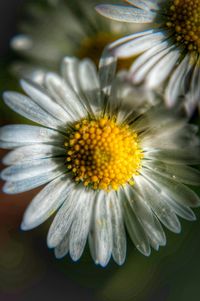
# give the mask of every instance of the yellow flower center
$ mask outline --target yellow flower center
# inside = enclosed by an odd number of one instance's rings
[[[139,148],[137,134],[127,125],[118,125],[115,120],[105,117],[104,117],[93,120],[85,119],[73,125],[72,129],[70,130],[68,139],[65,144],[67,151],[67,156],[66,160],[68,170],[71,171],[76,182],[83,182],[84,186],[89,186],[94,189],[102,189],[108,191],[112,189],[117,190],[122,185],[128,183],[133,186],[133,176],[138,174],[143,156],[141,149]]]
[[[103,50],[107,45],[121,37],[120,35],[116,33],[111,34],[102,32],[97,33],[99,34],[84,39],[81,43],[80,47],[76,54],[80,59],[84,59],[86,57],[90,58],[98,67],[99,61],[99,57],[100,59]],[[136,57],[132,57],[128,58],[123,58],[118,60],[118,64],[117,69],[119,70],[124,69],[128,69],[131,65]]]
[[[168,14],[169,18],[168,22],[166,23],[167,27],[175,30],[176,36],[176,40],[184,45],[186,45],[189,51],[196,51],[200,52],[200,0],[174,0],[170,2]]]

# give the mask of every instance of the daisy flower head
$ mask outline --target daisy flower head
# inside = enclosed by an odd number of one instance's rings
[[[111,19],[129,23],[144,23],[148,24],[148,30],[139,32],[125,37],[110,45],[110,49],[112,53],[121,58],[129,57],[135,55],[139,55],[138,59],[133,63],[130,69],[130,79],[137,84],[144,82],[150,88],[154,88],[164,83],[165,85],[165,100],[168,107],[173,107],[181,102],[190,117],[197,106],[200,108],[200,0],[127,0],[128,5],[100,5],[96,7],[97,11],[101,14]]]
[[[148,256],[152,247],[157,250],[166,243],[166,237],[161,224],[176,233],[180,232],[181,226],[177,216],[193,221],[196,217],[190,207],[197,207],[200,203],[198,196],[187,185],[200,185],[200,173],[192,166],[200,162],[199,147],[199,140],[196,135],[197,127],[188,124],[184,118],[177,118],[162,107],[152,108],[141,113],[133,102],[131,108],[126,103],[121,78],[115,76],[116,60],[106,56],[101,59],[98,73],[94,64],[88,59],[80,60],[67,56],[63,62],[60,75],[53,73],[46,74],[42,85],[22,80],[21,85],[26,95],[14,92],[5,92],[4,101],[12,109],[40,125],[7,125],[0,129],[0,147],[12,150],[3,158],[3,163],[9,166],[2,171],[1,176],[6,182],[3,188],[4,193],[15,194],[30,190],[41,185],[47,184],[34,198],[25,212],[21,228],[27,230],[37,227],[56,212],[48,233],[47,241],[49,248],[54,248],[56,258],[63,258],[68,252],[74,261],[80,259],[88,238],[92,257],[97,265],[106,266],[111,257],[120,265],[124,262],[126,255],[126,228],[132,241],[141,253]]]
[[[135,25],[121,24],[117,22],[110,22],[98,15],[94,13],[94,0],[88,0],[84,1],[78,0],[71,1],[63,0],[42,0],[40,3],[33,1],[28,4],[26,9],[27,17],[20,25],[19,30],[20,33],[11,40],[11,47],[21,56],[21,60],[13,64],[12,71],[19,76],[30,77],[38,81],[42,80],[43,71],[48,70],[58,70],[62,59],[66,54],[70,56],[75,56],[81,59],[87,57],[91,58],[97,65],[102,52],[104,48],[107,44],[128,33],[129,30],[136,30]],[[130,66],[131,60],[122,60],[121,64]]]

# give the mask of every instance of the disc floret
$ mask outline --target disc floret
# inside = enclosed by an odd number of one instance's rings
[[[176,37],[176,41],[184,45],[191,51],[196,51],[200,52],[200,0],[171,0],[169,7],[167,14],[168,14],[168,20],[166,24],[167,27],[174,30]]]
[[[102,189],[108,191],[112,189],[117,190],[122,185],[128,183],[132,185],[133,181],[132,179],[134,175],[137,175],[141,165],[141,160],[143,156],[142,150],[139,147],[137,134],[127,125],[118,125],[115,120],[107,117],[103,117],[91,120],[89,119],[85,119],[75,124],[69,134],[69,138],[66,142],[65,145],[67,149],[67,156],[66,161],[68,170],[72,173],[76,182],[82,182],[86,186],[90,186],[94,189]]]

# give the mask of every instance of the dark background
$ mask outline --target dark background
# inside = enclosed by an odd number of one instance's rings
[[[0,37],[1,41],[0,46],[0,55],[1,57],[7,54],[9,47],[9,41],[12,36],[13,36],[17,29],[16,26],[17,22],[17,18],[18,18],[20,14],[20,10],[21,6],[25,0],[1,0],[0,3]]]
[[[34,191],[13,196],[0,194],[0,301],[20,301],[67,300],[71,301],[82,300],[104,301],[108,300],[113,301],[196,301],[200,301],[200,233],[200,218],[199,209],[194,210],[198,218],[197,222],[188,222],[182,221],[182,231],[180,235],[172,234],[166,231],[168,240],[167,245],[158,252],[153,251],[151,256],[147,258],[137,252],[130,242],[126,262],[122,267],[118,267],[111,261],[105,269],[95,266],[87,249],[79,262],[75,263],[67,256],[64,260],[56,260],[52,252],[46,246],[46,236],[50,221],[32,232],[20,232],[19,227],[23,213],[28,203],[38,191]],[[17,85],[17,80],[13,79],[6,68],[14,58],[14,54],[9,49],[9,40],[17,31],[16,25],[21,13],[23,0],[0,0],[0,91],[4,90]],[[1,115],[1,124],[13,121],[13,116],[9,110],[6,116],[11,116],[9,120],[5,120],[4,110],[0,105]],[[1,151],[1,156],[5,152]]]

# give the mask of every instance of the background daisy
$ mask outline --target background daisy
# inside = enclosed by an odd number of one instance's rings
[[[154,88],[159,86],[164,82],[166,83],[165,96],[166,103],[169,108],[182,103],[190,117],[192,115],[196,107],[200,107],[200,28],[200,4],[199,0],[175,0],[153,1],[149,0],[143,1],[132,0],[126,2],[131,5],[100,5],[96,8],[99,13],[111,19],[129,23],[148,24],[148,30],[139,32],[120,39],[109,46],[110,50],[117,56],[121,58],[125,58],[141,54],[137,60],[135,61],[130,69],[130,78],[133,82],[138,84],[144,81],[149,88]]]
[[[14,64],[12,68],[15,73],[27,76],[34,76],[34,79],[40,80],[43,73],[43,69],[47,68],[59,70],[62,58],[66,55],[76,56],[81,59],[87,57],[91,58],[97,65],[102,52],[105,46],[116,39],[128,33],[128,30],[136,30],[138,26],[134,25],[120,24],[114,21],[110,22],[101,17],[93,10],[96,3],[92,0],[81,1],[77,0],[71,2],[64,0],[58,0],[54,1],[46,0],[29,2],[27,6],[23,22],[21,22],[19,29],[19,34],[12,39],[11,46],[15,51],[21,55],[21,58],[26,60]],[[130,60],[124,60],[120,63],[123,67],[130,66]]]
[[[21,228],[26,231],[39,225],[57,211],[48,233],[47,241],[49,248],[54,248],[56,257],[61,258],[69,252],[73,260],[77,260],[81,257],[88,237],[91,254],[96,263],[105,266],[112,257],[119,265],[124,262],[126,255],[126,240],[125,227],[137,249],[148,257],[152,246],[156,251],[167,242],[161,223],[175,233],[180,233],[181,227],[178,216],[190,220],[195,220],[195,216],[190,207],[198,207],[200,200],[196,193],[184,184],[199,185],[200,173],[190,165],[200,164],[199,141],[196,135],[198,128],[188,124],[184,118],[179,118],[161,107],[149,110],[141,114],[132,104],[132,111],[124,99],[123,83],[119,77],[115,78],[116,61],[111,57],[103,57],[100,62],[100,68],[98,74],[93,63],[87,59],[80,61],[76,58],[66,57],[62,63],[62,76],[52,73],[47,73],[42,86],[22,80],[21,85],[27,96],[14,92],[6,92],[3,97],[7,105],[18,113],[41,125],[42,126],[18,125],[9,125],[1,128],[0,139],[2,148],[14,149],[2,160],[8,167],[2,171],[1,176],[6,182],[3,188],[4,193],[13,194],[23,192],[47,184],[30,204],[25,213]]]

